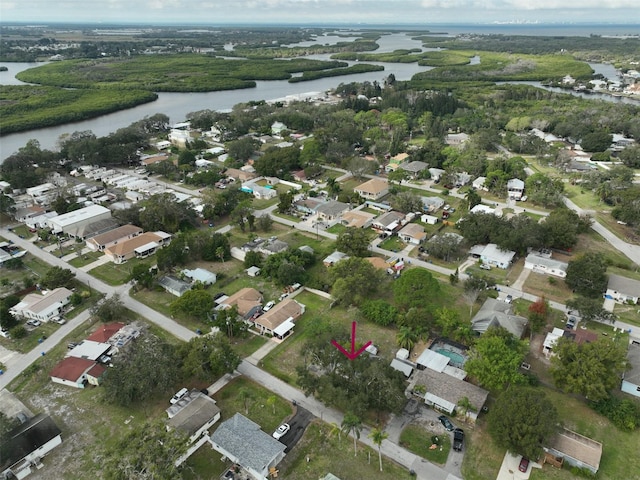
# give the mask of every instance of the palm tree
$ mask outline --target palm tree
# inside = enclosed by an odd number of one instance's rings
[[[337,434],[339,441],[339,445],[341,442],[341,435],[342,431],[340,427],[337,423],[334,422],[330,424],[331,429],[329,433],[329,436],[334,436],[332,435]]]
[[[410,351],[418,340],[418,335],[416,331],[410,327],[406,326],[401,326],[396,336],[397,343],[401,348],[405,348]]]
[[[481,198],[480,196],[475,189],[471,189],[466,193],[465,198],[467,200],[469,209],[470,210],[475,206],[481,203]]]
[[[379,459],[380,470],[382,473],[381,443],[388,437],[388,433],[383,430],[378,428],[374,428],[369,435],[372,440],[378,447]]]
[[[358,455],[357,454],[357,439],[359,439],[362,426],[362,422],[360,418],[351,412],[347,412],[345,415],[341,425],[342,425],[342,431],[348,434],[350,432],[352,433],[354,440],[354,456]]]
[[[467,420],[467,416],[466,414],[470,411],[476,411],[476,410],[470,401],[468,397],[464,396],[458,401],[457,406],[460,407],[461,412],[460,413],[464,415],[465,420],[465,424]]]

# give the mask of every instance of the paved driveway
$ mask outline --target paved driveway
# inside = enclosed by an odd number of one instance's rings
[[[514,455],[507,451],[504,458],[496,480],[528,480],[533,468],[543,468],[540,464],[531,461],[526,472],[520,472],[518,468],[522,455]]]
[[[289,453],[302,437],[307,427],[315,416],[310,411],[300,406],[296,406],[296,411],[293,417],[287,422],[291,426],[290,431],[279,440],[286,445],[285,453]]]

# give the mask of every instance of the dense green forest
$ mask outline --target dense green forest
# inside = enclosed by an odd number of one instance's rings
[[[83,120],[153,101],[158,97],[154,92],[141,90],[106,90],[86,89],[70,90],[55,87],[21,85],[17,86],[0,86],[0,135]]]
[[[304,71],[302,76],[290,78],[288,83],[293,83],[314,80],[320,78],[331,77],[379,71],[384,71],[384,66],[365,64],[359,64],[348,67],[336,69],[316,71]]]
[[[142,56],[129,58],[111,58],[99,60],[73,60],[53,63],[24,71],[17,75],[18,79],[25,82],[72,88],[141,88],[158,92],[201,92],[255,87],[255,80],[288,80],[293,73],[340,68],[347,66],[346,62],[302,59],[293,59],[287,62],[272,60],[228,60],[206,55],[182,54],[170,55]]]

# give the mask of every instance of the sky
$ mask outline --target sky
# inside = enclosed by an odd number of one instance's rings
[[[191,24],[207,25],[240,24],[348,24],[397,24],[480,23],[599,23],[638,24],[640,31],[640,0],[0,0],[0,22],[78,23]]]

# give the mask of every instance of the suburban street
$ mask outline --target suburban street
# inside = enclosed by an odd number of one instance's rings
[[[145,305],[129,296],[130,283],[113,287],[93,277],[83,270],[72,266],[62,259],[34,245],[30,240],[21,238],[4,226],[1,230],[1,235],[30,254],[42,259],[51,265],[69,269],[76,274],[76,279],[107,297],[118,294],[125,306],[183,341],[188,341],[197,334],[166,316]],[[262,349],[243,361],[238,368],[238,372],[286,399],[295,402],[323,421],[340,425],[343,421],[341,413],[324,405],[312,397],[307,397],[300,391],[259,368],[261,358],[274,346],[270,342]],[[0,358],[8,368],[0,378],[0,390],[4,388],[39,357],[45,355],[71,332],[90,317],[89,311],[84,311],[61,327],[30,352],[23,354],[0,348]],[[418,479],[431,480],[459,480],[460,459],[449,462],[442,468],[428,462],[402,448],[388,438],[381,444],[382,453],[406,468],[415,472]],[[388,258],[394,256],[404,258],[406,262],[447,276],[453,274],[454,270],[436,265],[408,255],[412,247],[396,253],[379,248],[380,239],[376,237],[370,244],[370,251]],[[297,222],[274,215],[277,205],[255,212],[256,216],[267,214],[275,221],[289,227],[334,240],[337,236],[310,222]],[[640,264],[640,247],[626,243],[594,221],[592,227],[617,249],[637,264]],[[536,296],[521,291],[523,280],[510,286],[498,285],[501,299],[508,294],[531,301],[537,300]],[[622,322],[616,322],[615,327],[626,329],[633,337],[640,338],[640,329]],[[359,440],[376,450],[377,446],[368,437],[370,430],[364,426]],[[227,375],[213,385],[217,391],[235,376]],[[199,192],[168,184],[168,188],[198,196]],[[551,301],[550,307],[567,313],[566,305]],[[585,212],[567,199],[567,205],[581,215]],[[441,192],[424,185],[411,186],[424,191]],[[464,280],[469,277],[461,270],[459,279]],[[464,197],[455,191],[451,196]],[[541,215],[546,215],[546,212],[536,212]]]

